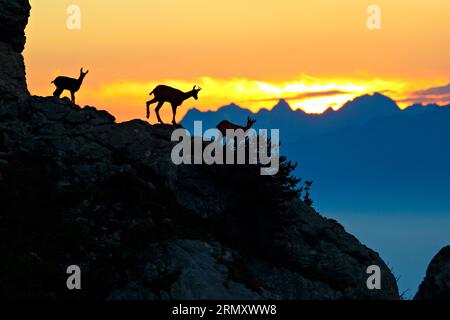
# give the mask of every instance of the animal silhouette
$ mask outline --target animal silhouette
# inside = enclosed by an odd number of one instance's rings
[[[188,92],[184,92],[174,88],[167,86],[163,85],[159,85],[149,94],[155,97],[151,100],[146,102],[147,110],[147,120],[150,116],[150,105],[154,103],[159,102],[155,110],[159,123],[163,124],[159,114],[159,111],[165,102],[171,103],[173,113],[173,117],[172,124],[176,126],[176,111],[179,106],[186,100],[192,97],[196,100],[198,100],[198,94],[202,89],[195,85],[192,90]]]
[[[247,119],[247,123],[245,126],[241,126],[233,123],[227,120],[224,120],[219,123],[216,127],[222,134],[222,136],[226,136],[226,130],[236,130],[241,129],[245,132],[247,132],[253,125],[256,121],[256,119],[251,119],[249,116]]]
[[[80,75],[78,79],[61,76],[57,77],[52,83],[56,85],[56,89],[53,94],[54,96],[59,98],[64,90],[67,90],[71,92],[71,99],[74,104],[75,104],[75,93],[78,92],[82,84],[85,77],[89,72],[89,70],[85,72],[83,72],[83,68],[81,68],[80,73]]]

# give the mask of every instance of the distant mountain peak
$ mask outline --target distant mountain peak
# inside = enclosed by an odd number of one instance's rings
[[[229,107],[232,108],[241,108],[240,106],[233,102],[229,104],[222,107],[223,108]]]
[[[225,105],[219,108],[219,110],[224,109],[244,109],[238,105],[237,104],[233,102],[234,103],[231,103],[227,105]]]
[[[382,102],[394,105],[398,108],[394,100],[387,96],[378,92],[375,92],[371,94],[367,94],[360,96],[357,97],[353,100],[350,102],[360,102],[358,101],[365,102]]]
[[[282,113],[290,113],[294,111],[292,109],[286,100],[282,99],[280,99],[276,105],[275,105],[271,111],[271,112]]]
[[[238,105],[235,103],[231,103],[231,104],[220,107],[216,112],[216,113],[219,112],[225,114],[229,116],[237,116],[241,115],[241,116],[245,115],[245,116],[249,113],[251,113],[251,111]]]
[[[411,114],[418,114],[422,113],[426,111],[439,109],[446,106],[441,106],[437,104],[421,104],[417,103],[410,106],[403,110],[404,113]]]
[[[321,114],[325,116],[330,114],[334,114],[336,112],[333,108],[329,106],[330,107],[325,108],[327,109]]]
[[[365,94],[345,103],[339,111],[339,113],[350,114],[362,114],[362,113],[379,117],[380,116],[389,116],[397,113],[401,111],[396,102],[387,96],[377,92],[372,94]]]

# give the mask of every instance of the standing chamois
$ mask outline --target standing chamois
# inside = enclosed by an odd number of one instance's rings
[[[216,127],[222,134],[222,136],[226,136],[226,131],[229,130],[236,130],[241,129],[246,133],[253,125],[256,121],[256,119],[252,119],[248,117],[246,126],[242,126],[234,124],[227,120],[224,120],[219,123]]]
[[[171,103],[173,114],[173,119],[172,124],[176,126],[176,111],[179,106],[186,100],[192,97],[196,100],[198,100],[198,94],[201,89],[195,85],[191,91],[187,92],[183,92],[177,89],[167,86],[163,85],[159,85],[149,94],[155,97],[151,100],[146,102],[147,110],[147,120],[150,116],[150,105],[154,103],[159,102],[155,110],[159,123],[163,124],[159,114],[159,111],[165,102]]]
[[[63,91],[67,90],[71,92],[71,99],[74,104],[75,104],[75,93],[78,92],[82,84],[85,77],[88,73],[90,71],[83,72],[83,68],[81,68],[79,78],[77,79],[61,76],[57,77],[52,83],[55,84],[56,88],[55,92],[53,94],[54,96],[59,98]]]

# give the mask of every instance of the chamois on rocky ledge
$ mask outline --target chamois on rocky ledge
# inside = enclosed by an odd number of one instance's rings
[[[188,92],[184,92],[174,88],[164,85],[159,85],[149,94],[155,97],[151,100],[146,102],[147,112],[147,120],[150,116],[150,105],[154,103],[159,102],[155,110],[159,123],[164,124],[160,117],[159,111],[165,102],[171,103],[173,113],[173,117],[172,124],[176,126],[176,111],[179,106],[186,100],[192,97],[196,100],[198,100],[198,94],[201,90],[201,88],[195,85],[192,90]]]
[[[247,123],[245,126],[241,126],[233,123],[227,120],[224,120],[219,123],[216,127],[222,134],[222,136],[226,136],[226,132],[227,130],[231,130],[235,131],[236,130],[241,129],[245,132],[244,133],[248,131],[253,125],[256,121],[256,119],[251,119],[249,116],[247,119]]]
[[[50,82],[56,85],[56,89],[53,94],[54,96],[59,98],[64,90],[67,90],[71,92],[71,99],[74,104],[75,104],[75,93],[78,92],[81,86],[86,75],[88,74],[89,70],[85,72],[83,72],[83,68],[81,68],[80,73],[80,75],[78,79],[61,76],[57,77],[54,81]]]

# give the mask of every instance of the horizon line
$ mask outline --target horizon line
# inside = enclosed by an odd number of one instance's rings
[[[405,107],[403,109],[399,107],[398,102],[402,102],[415,101],[414,99],[405,99],[397,100],[390,97],[382,93],[380,93],[384,91],[378,91],[360,95],[352,99],[350,99],[345,102],[336,109],[330,106],[327,107],[324,111],[320,112],[308,112],[300,108],[293,109],[288,100],[298,100],[300,99],[295,97],[285,98],[286,97],[276,98],[259,99],[240,101],[241,102],[267,102],[272,101],[276,102],[272,107],[268,108],[263,107],[257,110],[258,111],[253,111],[249,108],[241,106],[238,102],[233,102],[233,101],[228,104],[222,105],[215,110],[209,110],[203,111],[196,107],[194,107],[187,111],[186,115],[183,118],[191,111],[195,110],[201,113],[214,113],[224,108],[234,106],[240,109],[248,111],[255,115],[262,111],[268,111],[270,112],[281,103],[286,103],[290,110],[290,111],[295,112],[299,111],[309,115],[323,115],[331,110],[334,112],[338,112],[348,103],[350,103],[361,97],[368,96],[372,97],[378,94],[387,98],[393,101],[399,111],[403,111],[415,106],[421,106],[425,108],[432,106],[435,106],[441,108],[450,107],[450,103],[448,104],[442,104],[433,102],[427,103],[425,98],[423,101],[414,103]],[[317,92],[318,95],[322,92]],[[347,93],[341,93],[344,94],[349,94]]]

